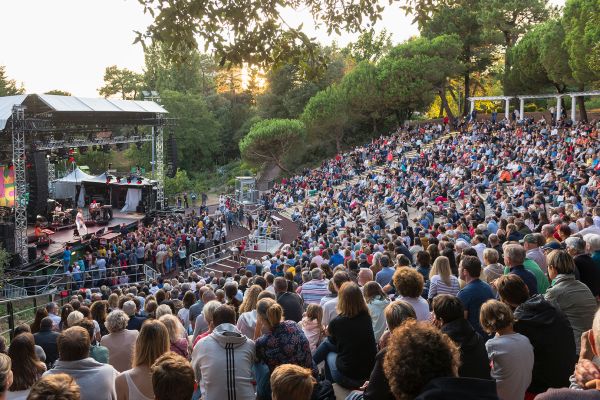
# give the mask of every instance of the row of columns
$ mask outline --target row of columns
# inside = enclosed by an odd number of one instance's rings
[[[576,99],[578,96],[573,95],[569,95],[571,98],[571,119],[575,124],[577,115],[576,108]],[[556,110],[556,114],[557,120],[562,114],[562,95],[555,96],[547,96],[550,97],[555,97],[557,101]],[[520,118],[523,118],[524,114],[525,101],[529,97],[519,97],[520,102],[519,113]],[[503,98],[505,105],[505,118],[508,120],[510,116],[509,108],[511,98],[509,97]],[[470,113],[472,114],[474,110],[476,100],[472,99],[470,101]]]

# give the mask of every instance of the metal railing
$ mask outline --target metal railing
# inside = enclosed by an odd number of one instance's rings
[[[5,339],[9,340],[13,338],[13,332],[16,327],[22,324],[31,324],[35,317],[35,313],[37,309],[44,306],[48,303],[56,300],[54,294],[36,295],[35,296],[23,297],[16,299],[0,301],[0,333]],[[58,301],[59,305],[63,301]]]
[[[237,239],[227,241],[218,245],[214,245],[193,253],[188,256],[189,264],[188,270],[197,270],[208,264],[225,258],[233,254],[232,247],[239,242],[245,240],[247,244],[249,240],[249,236],[245,236]]]
[[[98,283],[104,280],[107,281],[110,286],[114,286],[151,281],[157,278],[158,274],[156,270],[146,264],[137,264],[124,267],[119,266],[108,268],[104,270],[95,269],[82,271],[74,273],[68,272],[62,272],[50,274],[40,275],[25,276],[5,281],[1,292],[4,299],[15,299],[27,296],[46,294],[67,290],[85,287],[97,287]],[[60,268],[63,268],[61,263]]]

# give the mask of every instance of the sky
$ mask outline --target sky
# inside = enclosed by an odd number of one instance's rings
[[[98,97],[98,88],[102,87],[104,69],[111,65],[142,72],[144,64],[143,50],[140,44],[133,44],[135,30],[143,31],[153,20],[143,9],[137,0],[0,0],[0,11],[2,21],[0,29],[0,65],[5,65],[8,77],[24,85],[27,93],[42,93],[55,89],[67,91],[77,96],[88,97]],[[375,28],[377,32],[384,28],[392,34],[393,43],[398,43],[418,34],[418,30],[397,6],[388,7]],[[354,40],[359,35],[328,36],[325,31],[315,31],[309,12],[300,10],[296,12],[284,12],[283,16],[287,23],[294,27],[304,22],[305,32],[322,43],[329,44],[335,40],[341,47]]]

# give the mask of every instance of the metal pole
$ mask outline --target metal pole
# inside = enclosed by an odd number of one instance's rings
[[[152,131],[152,145],[151,143],[152,151],[152,162],[151,160],[152,179],[155,179],[155,131],[154,126],[151,127]]]
[[[510,98],[506,98],[505,101],[505,118],[506,120],[510,120],[509,115],[510,102]]]
[[[14,106],[12,116],[12,132],[13,160],[15,191],[15,253],[20,255],[23,263],[28,263],[27,234],[27,209],[28,199],[26,177],[25,132],[25,107],[21,106]]]
[[[576,96],[572,95],[571,98],[571,119],[573,124],[577,123],[576,122]]]

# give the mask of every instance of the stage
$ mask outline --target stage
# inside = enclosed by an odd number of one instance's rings
[[[80,238],[74,235],[74,228],[57,230],[54,234],[49,236],[51,242],[49,246],[41,247],[37,247],[37,258],[41,257],[41,251],[43,250],[51,256],[63,251],[64,248],[67,243],[75,243],[80,242]],[[140,213],[125,213],[113,208],[113,218],[109,221],[107,225],[88,225],[88,234],[92,234],[102,230],[108,231],[123,224],[126,226],[139,223],[138,222],[145,218],[146,214]],[[34,235],[34,227],[28,227],[27,234],[30,236]]]

